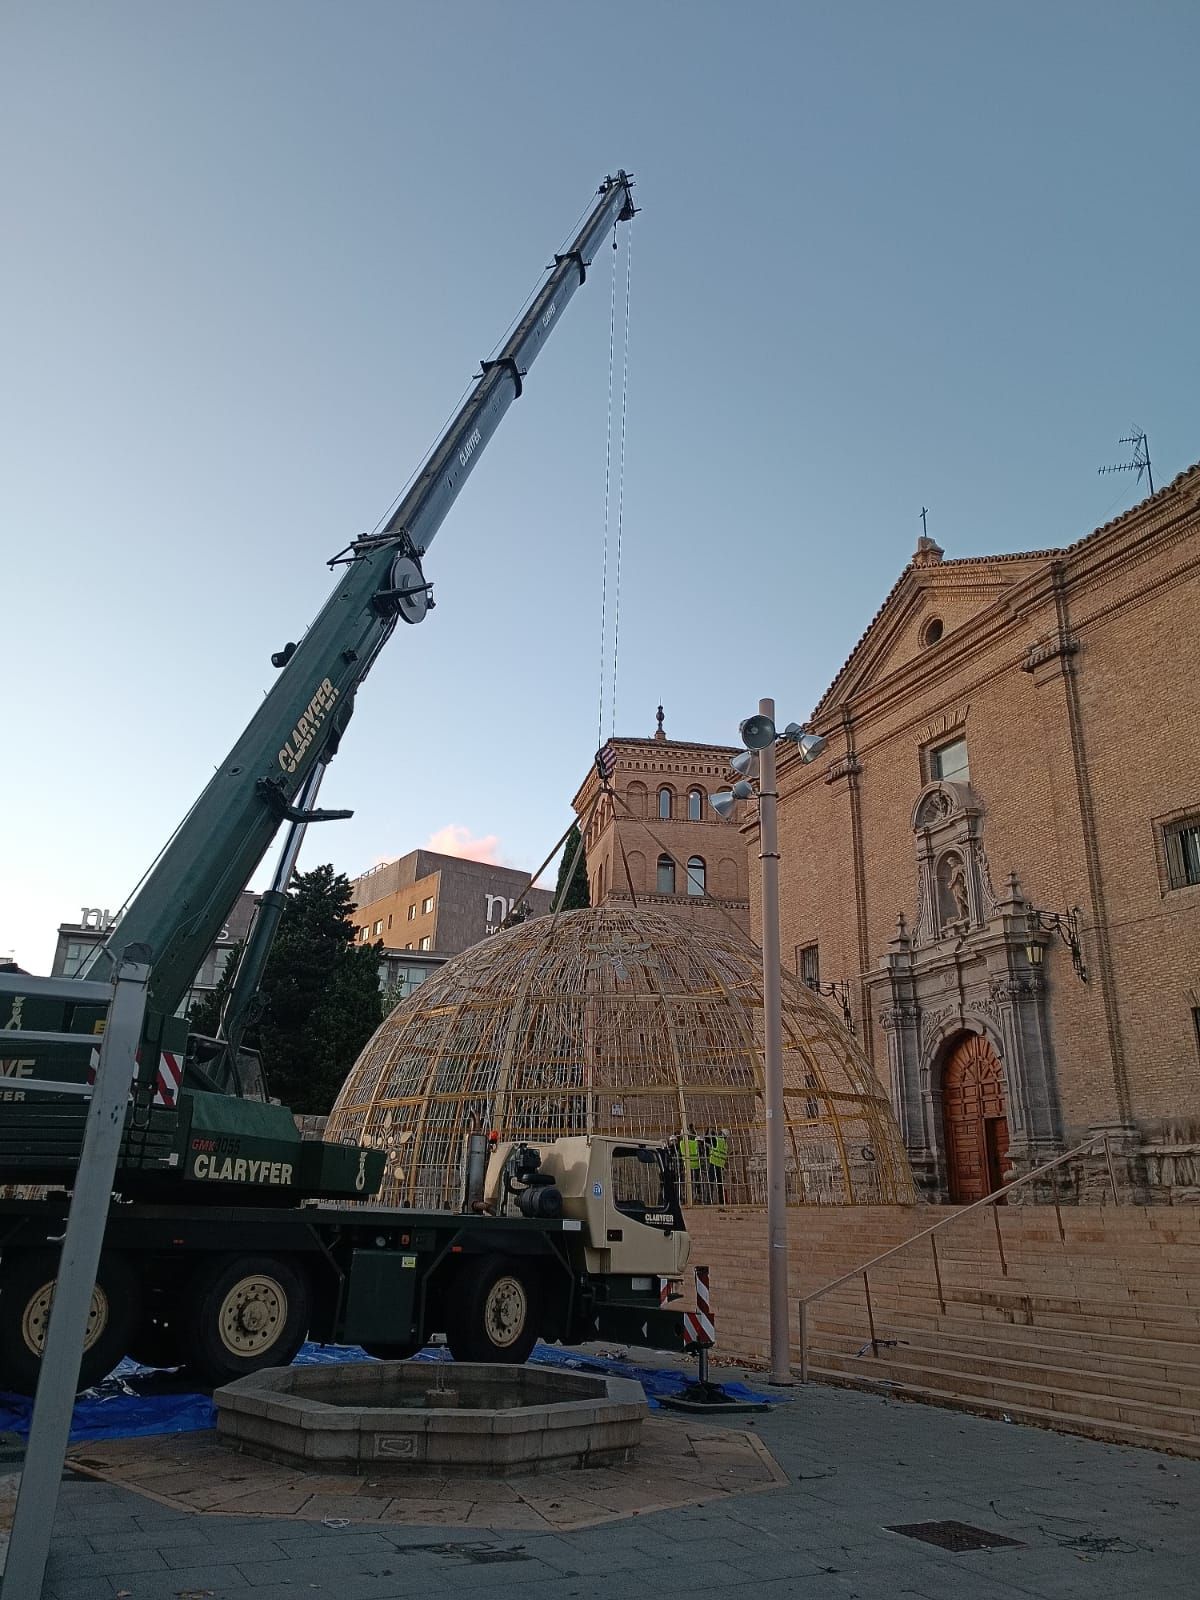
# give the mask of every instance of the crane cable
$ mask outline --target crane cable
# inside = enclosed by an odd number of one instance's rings
[[[613,419],[617,299],[617,266],[618,234],[614,223],[611,283],[605,474],[604,479],[604,524],[602,553],[597,748],[604,744],[605,705],[608,641],[609,550],[612,539]],[[623,528],[626,423],[628,391],[632,221],[629,222],[626,244],[626,276],[624,310],[622,386],[617,471],[617,496],[614,562],[611,688],[608,705],[610,737],[615,735],[615,722],[619,648],[620,587]]]

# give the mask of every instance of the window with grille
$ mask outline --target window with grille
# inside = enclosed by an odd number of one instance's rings
[[[814,988],[820,983],[819,946],[817,942],[800,948],[798,954],[798,963],[799,975],[802,981],[809,986]]]
[[[1191,817],[1182,821],[1165,826],[1163,835],[1167,864],[1168,888],[1175,889],[1200,884],[1200,817]]]

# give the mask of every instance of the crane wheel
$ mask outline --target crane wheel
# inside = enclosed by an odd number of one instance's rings
[[[0,1386],[31,1396],[36,1388],[59,1264],[58,1251],[15,1252],[0,1262]],[[141,1297],[137,1275],[128,1261],[117,1253],[102,1255],[89,1309],[82,1360],[76,1389],[78,1393],[102,1381],[125,1355],[140,1314]]]
[[[479,1257],[465,1262],[447,1288],[445,1306],[446,1338],[454,1360],[518,1364],[527,1360],[539,1336],[541,1300],[539,1275],[533,1265],[520,1259]]]
[[[186,1365],[206,1382],[218,1386],[266,1367],[289,1365],[303,1343],[308,1330],[311,1296],[307,1276],[285,1256],[230,1254],[202,1260],[184,1294],[179,1331],[181,1352]]]

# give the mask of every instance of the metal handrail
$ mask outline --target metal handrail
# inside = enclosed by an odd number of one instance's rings
[[[808,1306],[857,1277],[863,1279],[872,1351],[878,1353],[868,1274],[871,1270],[926,1238],[930,1238],[939,1303],[944,1314],[945,1304],[936,1247],[931,1236],[956,1223],[969,1214],[989,1205],[994,1205],[1013,1191],[1041,1177],[1101,1144],[1104,1148],[1114,1203],[1117,1199],[1117,1187],[1108,1135],[1096,1135],[1052,1160],[1034,1169],[896,1245],[802,1297],[798,1301],[800,1345],[800,1382],[808,1382]],[[997,1215],[997,1241],[1003,1272],[1007,1273]],[[1066,1239],[1057,1198],[1054,1204],[1061,1239]]]

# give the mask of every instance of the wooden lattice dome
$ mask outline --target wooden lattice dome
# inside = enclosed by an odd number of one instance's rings
[[[429,1209],[459,1204],[461,1157],[467,1133],[495,1129],[503,1136],[542,1140],[584,1132],[664,1138],[683,1130],[726,1135],[729,1156],[719,1185],[711,1168],[685,1178],[691,1203],[765,1204],[765,1153],[762,1084],[762,989],[760,956],[735,930],[694,927],[657,912],[617,905],[538,918],[487,939],[448,962],[394,1009],[364,1049],[333,1107],[327,1138],[384,1148],[389,1159],[381,1201]],[[852,1036],[809,989],[784,972],[783,1035],[789,1202],[892,1204],[914,1201],[911,1173],[889,1102]]]

